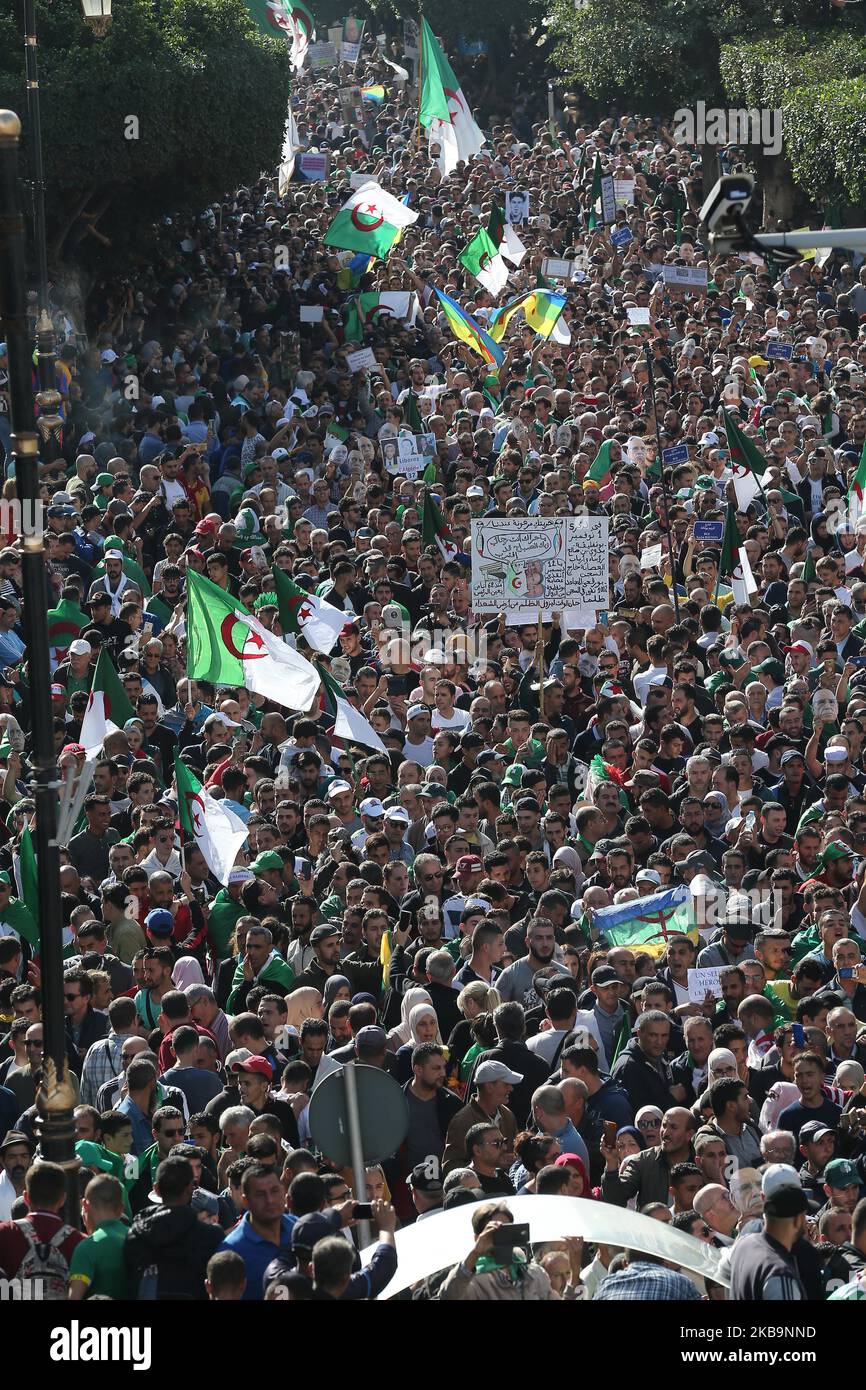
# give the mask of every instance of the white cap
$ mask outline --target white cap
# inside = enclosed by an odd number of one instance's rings
[[[92,651],[91,643],[83,639],[76,639],[70,644],[69,651],[72,655],[80,656],[91,655]]]
[[[228,884],[243,883],[253,880],[255,876],[249,868],[237,867],[230,870],[228,877]]]
[[[393,806],[385,810],[385,820],[397,821],[406,824],[410,824],[410,817],[408,812],[403,806]]]
[[[344,780],[336,779],[330,783],[327,789],[327,795],[328,799],[332,799],[336,795],[343,793],[347,791],[352,792],[353,790],[351,784]]]
[[[700,446],[711,445],[718,445],[720,441],[719,435],[712,431],[710,431],[701,436],[699,443]]]
[[[104,552],[104,559],[114,559],[123,561],[124,557],[122,551],[115,549]]]
[[[358,806],[359,813],[371,818],[377,818],[384,817],[385,813],[385,809],[382,803],[379,799],[372,797],[367,797]]]
[[[100,356],[102,362],[110,364],[118,360],[118,354],[113,349],[109,348],[102,351]]]

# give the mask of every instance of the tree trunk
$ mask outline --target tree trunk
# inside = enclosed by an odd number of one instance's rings
[[[789,161],[784,150],[777,156],[761,156],[759,163],[763,192],[763,214],[762,225],[772,231],[778,226],[785,229],[790,227],[794,216],[797,194]]]

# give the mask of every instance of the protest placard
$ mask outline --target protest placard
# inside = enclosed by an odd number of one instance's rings
[[[625,226],[621,226],[616,228],[611,232],[610,237],[612,243],[615,247],[620,248],[627,245],[633,240],[633,236],[629,228]]]
[[[615,202],[618,207],[624,207],[634,202],[634,198],[635,180],[626,178],[620,179],[614,178],[614,194]]]
[[[328,154],[324,152],[305,152],[299,156],[296,165],[298,172],[304,180],[314,182],[325,181],[328,174]]]
[[[693,531],[695,542],[721,543],[724,535],[724,521],[705,521],[695,520]]]
[[[677,265],[665,265],[662,269],[662,277],[665,284],[673,288],[680,288],[698,291],[706,289],[708,281],[706,267],[683,266]]]
[[[722,967],[705,967],[689,969],[687,973],[687,984],[690,1001],[702,1004],[708,992],[716,998],[721,998],[721,988],[719,978]]]
[[[369,348],[364,348],[346,354],[346,361],[350,371],[354,373],[365,369],[374,370],[379,367],[373,350]]]
[[[679,464],[688,463],[689,459],[689,455],[688,446],[684,444],[663,449],[662,454],[663,461],[665,465],[671,467]]]
[[[614,223],[616,218],[616,203],[613,176],[606,175],[601,178],[601,196],[602,216],[604,223]]]
[[[793,344],[770,341],[767,345],[765,352],[766,357],[770,359],[791,360],[793,355]]]
[[[574,262],[566,259],[547,257],[542,262],[542,273],[546,278],[570,280],[574,269]]]
[[[512,191],[505,194],[505,220],[513,225],[520,225],[527,221],[529,216],[529,194],[525,191]]]
[[[660,543],[646,548],[640,555],[640,565],[641,569],[654,569],[661,564],[663,555],[663,547]]]
[[[344,19],[342,33],[342,39],[340,49],[340,62],[353,66],[358,62],[366,20],[360,20],[353,16],[349,16]]]
[[[336,66],[338,59],[338,50],[334,43],[328,42],[320,42],[309,45],[307,56],[307,62],[311,72],[321,72]]]
[[[323,321],[323,315],[324,311],[322,305],[301,305],[299,310],[301,323],[319,323]]]
[[[627,308],[627,314],[629,323],[634,326],[650,326],[650,307],[640,307],[636,306]]]
[[[609,594],[608,573],[609,518],[593,516],[547,518],[537,517],[484,518],[471,521],[472,553],[472,602],[475,612],[527,612],[537,616],[539,608],[555,611],[607,606]]]

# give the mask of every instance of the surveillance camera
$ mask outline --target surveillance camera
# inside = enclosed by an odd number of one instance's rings
[[[700,211],[700,219],[709,238],[714,253],[718,255],[728,254],[733,250],[743,248],[745,236],[743,223],[754,189],[754,179],[749,173],[722,176],[711,190]]]

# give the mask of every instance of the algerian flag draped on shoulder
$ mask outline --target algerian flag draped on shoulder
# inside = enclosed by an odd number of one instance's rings
[[[596,910],[593,916],[593,924],[610,946],[638,947],[654,956],[660,956],[666,948],[669,937],[687,935],[694,941],[698,940],[689,886],[683,885],[615,906]]]
[[[362,713],[350,703],[344,690],[329,672],[322,667],[319,671],[321,677],[324,708],[336,716],[332,733],[335,738],[346,740],[386,753],[387,749],[379,736]]]
[[[268,630],[231,595],[193,571],[189,571],[187,578],[187,673],[190,678],[236,687],[241,686],[290,710],[304,711],[310,708],[319,690],[319,675],[315,667]]]
[[[119,732],[127,721],[135,716],[135,710],[126,693],[108,654],[107,649],[103,646],[97,660],[87,707],[81,727],[79,741],[88,753],[98,750],[108,735]]]
[[[210,869],[221,884],[227,885],[228,877],[247,838],[247,829],[243,821],[220,800],[213,797],[183,762],[175,755],[175,774],[180,823],[181,829],[193,838]]]
[[[89,625],[90,619],[75,603],[68,599],[63,599],[56,608],[49,610],[47,614],[49,653],[53,670],[59,662],[63,660],[73,640],[77,638],[85,626]]]
[[[284,633],[292,633],[303,638],[309,646],[324,654],[329,654],[348,620],[346,613],[300,587],[282,570],[275,566],[272,571],[279,610],[280,623]]]
[[[422,496],[420,508],[422,543],[426,545],[435,543],[445,560],[454,559],[458,553],[458,549],[450,530],[442,515],[438,505],[430,493],[426,492]]]
[[[448,176],[461,160],[466,161],[479,154],[485,142],[485,137],[473,119],[467,100],[451,67],[426,19],[422,19],[421,28],[419,122],[427,130],[430,149],[438,145],[439,152],[436,161],[443,175]]]
[[[864,513],[864,495],[866,495],[866,441],[864,443],[859,462],[847,494],[847,501],[852,521],[857,519]]]
[[[331,223],[324,237],[325,244],[337,248],[363,252],[381,259],[385,258],[402,230],[416,221],[419,215],[372,180],[355,191]]]

